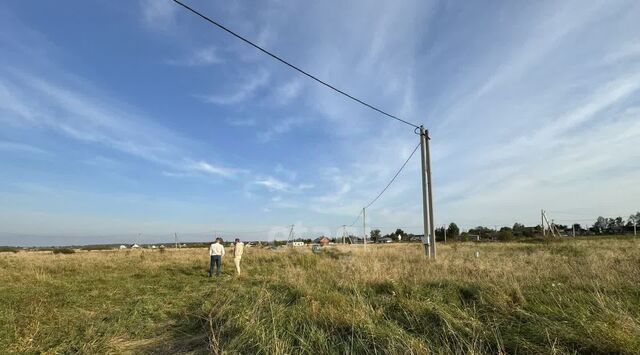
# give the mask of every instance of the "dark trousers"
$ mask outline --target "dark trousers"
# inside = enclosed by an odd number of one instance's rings
[[[213,274],[214,270],[214,266],[217,268],[216,275],[220,275],[222,263],[221,265],[221,256],[219,255],[214,255],[210,257],[210,263],[209,276],[211,277]]]

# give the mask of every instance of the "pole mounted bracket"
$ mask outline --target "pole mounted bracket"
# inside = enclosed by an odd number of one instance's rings
[[[422,134],[418,131],[420,131],[422,127],[423,128],[425,133],[427,140],[430,140],[429,132],[426,128],[425,130],[424,127],[425,126],[420,125],[422,126],[417,127],[414,129],[414,133],[417,135],[418,135]]]

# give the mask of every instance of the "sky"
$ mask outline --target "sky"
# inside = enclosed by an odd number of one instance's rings
[[[0,6],[0,245],[59,245],[172,241],[176,232],[181,240],[286,238],[293,223],[296,236],[342,235],[342,225],[351,225],[361,209],[380,192],[420,141],[413,128],[389,119],[343,97],[282,65],[169,1],[68,1],[48,2],[8,1]],[[370,103],[430,130],[435,224],[457,223],[461,228],[539,223],[541,208],[559,223],[590,223],[598,216],[626,216],[640,210],[640,5],[638,1],[348,1],[191,1],[186,3],[322,79]],[[420,160],[417,153],[386,193],[367,210],[367,229],[422,231]],[[362,234],[360,220],[348,231]]]

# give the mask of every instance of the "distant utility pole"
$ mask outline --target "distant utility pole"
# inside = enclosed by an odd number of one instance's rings
[[[444,237],[444,242],[446,245],[446,240],[447,240],[446,236],[447,230],[446,225],[447,224],[443,225]]]
[[[428,131],[424,129],[424,126],[420,126],[421,158],[422,156],[422,168],[421,172],[422,178],[423,215],[423,223],[425,251],[427,258],[436,258],[436,249],[434,225],[432,191],[431,172],[430,159],[429,142]]]
[[[293,247],[294,229],[294,225],[293,223],[290,227],[289,235],[287,240],[291,247]]]
[[[543,236],[544,237],[546,236],[545,227],[545,222],[546,222],[548,230],[552,237],[561,237],[561,235],[556,226],[553,220],[550,224],[544,210],[541,210],[541,212]]]
[[[178,246],[178,238],[177,233],[174,233],[175,247],[177,250]]]
[[[572,235],[575,239],[575,222],[572,226]]]
[[[345,242],[346,226],[347,225],[342,225],[343,229],[342,238],[342,243],[344,246]]]
[[[544,210],[541,210],[541,220],[542,234],[544,238],[546,234],[545,231],[544,220],[545,222]]]
[[[365,249],[366,247],[366,241],[367,237],[366,232],[366,208],[363,208],[363,244]]]

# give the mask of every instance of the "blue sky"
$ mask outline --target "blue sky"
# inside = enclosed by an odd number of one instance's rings
[[[0,13],[0,244],[43,245],[170,240],[175,231],[186,240],[204,240],[217,233],[226,237],[273,238],[295,223],[298,235],[339,234],[339,225],[352,223],[360,208],[378,194],[419,141],[412,129],[347,100],[261,54],[168,1],[123,1],[3,2]],[[188,3],[303,68],[353,94],[410,121],[424,124],[431,132],[436,225],[457,221],[459,226],[537,224],[541,207],[563,223],[609,215],[627,215],[640,209],[640,26],[640,5],[637,1],[459,2],[406,1],[298,2],[274,1],[249,2],[192,1]],[[420,232],[421,218],[419,160],[416,155],[392,187],[367,213],[369,226]]]

